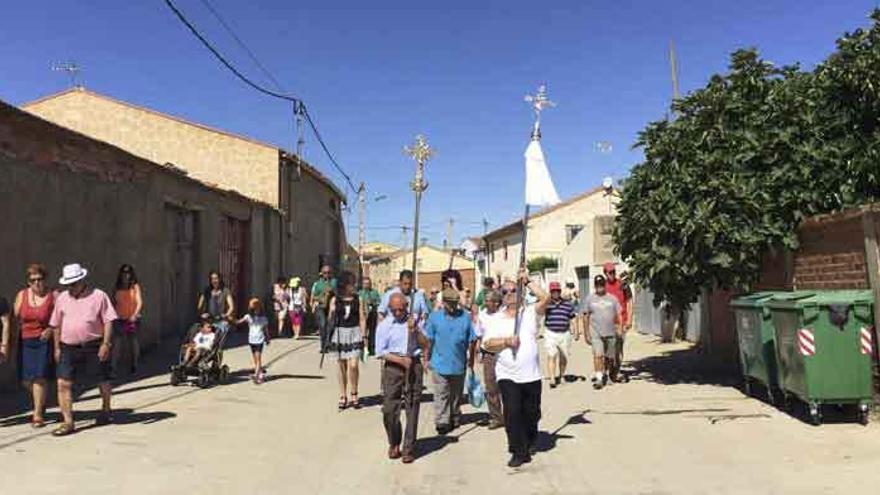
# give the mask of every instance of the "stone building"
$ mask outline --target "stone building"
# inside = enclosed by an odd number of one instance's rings
[[[25,267],[31,263],[42,263],[48,268],[50,285],[55,287],[63,264],[77,262],[87,266],[93,285],[112,293],[118,268],[123,263],[133,264],[143,288],[145,306],[140,341],[149,348],[164,339],[176,339],[195,319],[197,294],[206,284],[208,271],[220,267],[240,304],[250,295],[263,295],[280,269],[279,242],[282,217],[275,205],[208,184],[165,162],[157,163],[52,123],[0,102],[0,209],[4,217],[0,246],[0,293],[10,299],[25,285]],[[14,387],[16,358],[0,366],[0,387]]]
[[[265,241],[277,246],[281,273],[313,278],[322,263],[329,263],[337,268],[341,268],[343,250],[346,245],[341,209],[346,200],[345,195],[326,177],[306,162],[276,146],[199,124],[122,101],[78,87],[25,104],[23,109],[42,118],[99,140],[112,144],[144,159],[161,164],[172,164],[195,179],[227,189],[237,191],[247,197],[273,205],[282,213],[284,226],[276,239]]]

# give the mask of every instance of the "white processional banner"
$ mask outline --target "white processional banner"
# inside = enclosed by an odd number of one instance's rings
[[[542,149],[538,140],[532,140],[529,144],[525,153],[526,165],[526,176],[525,199],[527,205],[532,206],[544,207],[559,204],[560,200],[557,193],[548,170]]]

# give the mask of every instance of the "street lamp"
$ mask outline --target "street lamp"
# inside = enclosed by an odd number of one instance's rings
[[[413,230],[413,258],[412,262],[413,280],[413,288],[418,287],[417,283],[418,279],[417,265],[418,235],[421,196],[428,186],[424,176],[424,168],[428,160],[432,158],[435,153],[435,149],[431,148],[424,136],[420,134],[415,137],[415,141],[412,145],[404,147],[404,152],[412,158],[416,163],[416,170],[414,179],[410,184],[411,188],[415,194],[415,216]]]

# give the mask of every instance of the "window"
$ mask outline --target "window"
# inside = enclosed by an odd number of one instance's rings
[[[566,244],[570,244],[574,239],[583,229],[585,225],[579,224],[577,225],[566,225]]]
[[[504,261],[507,261],[508,259],[508,241],[505,240],[503,243],[503,257]]]

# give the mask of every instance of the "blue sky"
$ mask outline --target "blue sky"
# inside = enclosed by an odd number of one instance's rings
[[[664,117],[670,99],[669,40],[676,41],[683,92],[702,86],[711,74],[725,69],[729,53],[739,47],[757,46],[765,57],[780,64],[800,62],[809,67],[831,53],[838,35],[864,25],[875,1],[670,0],[618,1],[569,0],[548,2],[456,0],[437,2],[306,0],[210,0],[288,91],[304,99],[336,157],[356,182],[364,179],[372,193],[386,194],[389,199],[370,205],[368,239],[401,243],[401,233],[389,227],[412,223],[412,163],[400,150],[419,132],[425,133],[438,153],[426,170],[430,184],[423,203],[424,230],[432,243],[441,243],[448,217],[456,218],[455,238],[479,233],[484,216],[496,228],[521,213],[524,169],[522,158],[532,119],[522,97],[544,81],[559,107],[547,112],[543,123],[545,153],[560,195],[564,198],[598,185],[604,176],[622,178],[641,155],[630,148],[638,131],[649,121]],[[257,94],[227,73],[172,15],[161,0],[124,1],[110,0],[32,0],[5,4],[0,22],[0,98],[15,105],[68,87],[66,77],[48,70],[53,62],[73,60],[84,67],[82,78],[88,89],[293,149],[294,135],[289,105]],[[198,0],[175,0],[178,5],[238,67],[258,81],[271,85]],[[306,142],[305,157],[343,186],[311,136]],[[613,152],[598,152],[596,142],[611,142]]]

